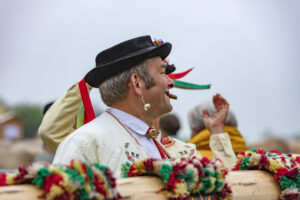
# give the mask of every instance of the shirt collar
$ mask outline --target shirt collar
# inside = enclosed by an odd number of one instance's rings
[[[137,134],[144,135],[147,133],[149,126],[143,121],[137,118],[136,117],[125,112],[115,108],[109,108],[108,110],[116,117],[128,128],[131,130],[135,130],[133,131],[137,133]]]

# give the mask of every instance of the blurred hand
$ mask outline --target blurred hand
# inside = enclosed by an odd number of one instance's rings
[[[208,111],[207,109],[203,109],[203,119],[205,127],[209,130],[211,134],[223,133],[224,131],[224,124],[228,113],[229,105],[227,101],[219,94],[217,94],[213,97],[213,101],[215,108],[216,112],[215,115],[211,116],[210,116]]]

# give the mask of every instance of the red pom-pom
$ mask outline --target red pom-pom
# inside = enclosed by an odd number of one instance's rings
[[[0,186],[7,186],[6,179],[6,173],[2,173],[0,176]]]
[[[275,153],[281,155],[281,153],[277,152],[279,151],[273,150],[268,151],[271,153]]]
[[[296,158],[296,162],[299,163],[300,163],[300,156],[297,156]]]
[[[256,153],[261,154],[265,154],[266,152],[262,149],[258,149],[257,148]]]
[[[55,185],[59,185],[59,182],[64,179],[59,175],[57,174],[51,174],[51,175],[46,177],[44,181],[44,189],[47,195],[49,193],[52,185],[55,184]]]
[[[200,161],[201,161],[202,165],[205,167],[210,161],[207,157],[203,157]]]

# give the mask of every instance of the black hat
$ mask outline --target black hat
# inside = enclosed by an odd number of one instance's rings
[[[164,60],[169,54],[171,50],[172,46],[170,43],[164,43],[159,46],[155,46],[150,37],[151,36],[142,36],[121,43],[103,51],[99,53],[96,57],[96,67],[87,73],[85,77],[86,82],[90,85],[94,87],[98,87],[104,80],[120,73],[134,66],[139,63],[144,61],[149,58],[160,56]],[[175,70],[175,67],[169,64],[166,71],[170,73]]]

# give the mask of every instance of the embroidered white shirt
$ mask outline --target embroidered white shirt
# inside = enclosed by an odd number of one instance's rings
[[[137,140],[143,148],[144,150],[149,156],[150,157],[154,158],[161,159],[161,156],[153,140],[149,138],[146,134],[149,127],[146,123],[139,119],[134,116],[115,108],[109,108],[108,111],[112,113],[115,117],[119,119],[122,124],[129,130],[133,137],[137,139]],[[159,131],[159,134],[156,140],[160,143],[161,139],[161,134]]]

